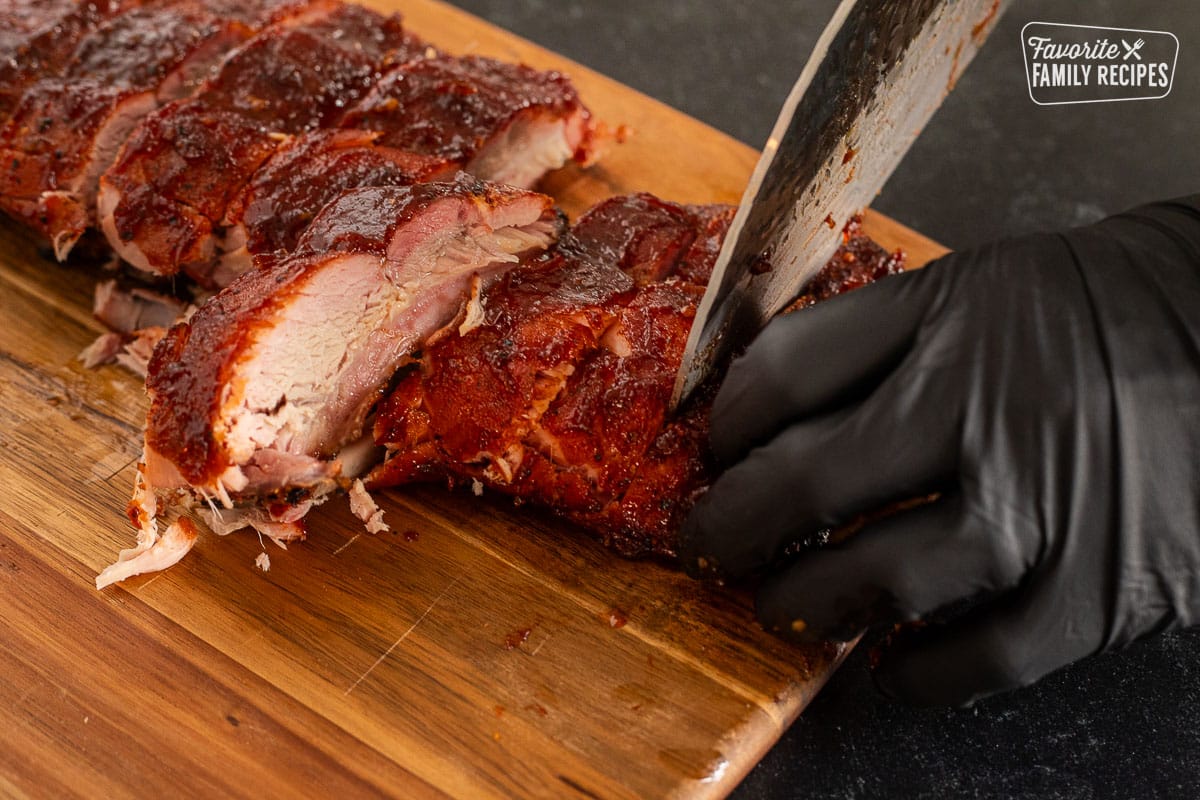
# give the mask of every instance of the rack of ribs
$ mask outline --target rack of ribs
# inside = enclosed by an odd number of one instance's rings
[[[568,517],[625,555],[673,555],[680,520],[715,475],[706,442],[711,385],[675,414],[668,402],[687,334],[733,213],[728,206],[680,206],[645,195],[614,198],[593,208],[569,230],[549,198],[528,190],[551,168],[592,158],[593,120],[565,76],[481,57],[442,54],[404,28],[400,19],[334,0],[8,0],[0,10],[0,209],[43,233],[63,260],[89,228],[99,227],[116,255],[154,285],[100,284],[96,311],[140,348],[124,355],[146,369],[150,405],[131,518],[139,529],[139,547],[124,553],[102,583],[168,564],[188,550],[196,529],[183,517],[158,535],[159,498],[199,500],[201,516],[219,533],[249,525],[279,541],[302,536],[304,514],[337,490],[351,490],[352,505],[368,506],[363,483],[376,488],[433,480],[483,486]],[[812,303],[899,269],[901,263],[851,229],[842,248],[797,304]],[[186,299],[166,293],[179,273],[215,296],[179,322]]]
[[[133,519],[154,522],[158,509],[145,498],[164,488],[194,493],[211,505],[200,510],[212,529],[224,533],[248,525],[279,541],[304,536],[303,516],[336,489],[381,488],[431,480],[485,486],[570,519],[626,556],[672,556],[681,519],[716,474],[707,446],[710,385],[678,413],[669,412],[669,399],[686,338],[734,210],[727,206],[681,206],[646,195],[613,198],[591,209],[565,234],[548,198],[463,177],[454,182],[351,190],[326,207],[308,227],[291,255],[266,260],[172,329],[154,354],[147,383],[152,400]],[[797,302],[806,305],[900,270],[903,260],[868,241],[852,223],[842,247]]]

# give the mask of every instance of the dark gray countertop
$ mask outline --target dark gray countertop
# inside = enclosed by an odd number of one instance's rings
[[[986,46],[888,184],[874,207],[954,248],[1004,236],[1083,223],[1141,202],[1200,190],[1200,3],[1141,0],[1030,0],[1014,3]],[[876,694],[864,669],[862,647],[734,795],[739,798],[842,797],[1200,797],[1200,631],[1165,635],[1076,665],[1026,690],[980,703],[968,711],[919,711],[889,703]],[[835,0],[710,2],[675,0],[456,0],[456,4],[639,89],[757,147],[764,141],[783,98],[836,5]],[[1171,31],[1181,42],[1174,89],[1163,100],[1049,107],[1032,104],[1027,89],[1018,31],[1034,20]]]

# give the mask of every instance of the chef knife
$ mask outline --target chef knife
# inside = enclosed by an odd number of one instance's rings
[[[676,382],[671,405],[678,405],[711,371],[744,346],[770,318],[784,308],[836,251],[845,222],[871,202],[988,35],[1009,0],[842,0],[789,95],[744,194],[695,317]]]

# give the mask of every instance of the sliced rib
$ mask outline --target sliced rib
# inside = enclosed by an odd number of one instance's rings
[[[113,84],[152,90],[158,102],[164,103],[190,94],[228,52],[252,36],[263,23],[252,16],[246,19],[217,14],[204,2],[177,2],[131,9],[108,20],[81,40],[61,74],[65,78],[101,80]],[[248,3],[243,6],[253,8],[256,3]]]
[[[405,64],[388,73],[360,104],[348,113],[342,125],[386,132],[380,143],[396,148],[446,158],[477,177],[529,188],[549,170],[557,169],[572,158],[586,162],[592,133],[592,119],[569,80],[561,74],[476,56],[460,57],[443,56]]]
[[[0,163],[9,167],[0,173],[0,207],[48,236],[60,261],[65,258],[84,231],[93,223],[98,181],[135,125],[158,105],[191,92],[229,50],[254,34],[253,26],[231,17],[215,17],[203,3],[175,3],[134,9],[111,17],[82,38],[57,77],[40,79],[26,87],[10,118],[0,131]]]
[[[398,16],[384,17],[358,6],[336,5],[332,9],[288,20],[261,33],[234,52],[193,98],[167,105],[144,120],[129,139],[113,167],[103,176],[97,214],[109,243],[124,260],[144,271],[168,275],[184,270],[207,285],[226,208],[258,168],[289,135],[327,127],[371,87],[385,66],[423,54],[425,46],[402,29]]]
[[[110,18],[142,4],[136,0],[116,0],[112,2],[91,2],[51,0],[26,0],[15,4],[12,10],[0,17],[0,22],[12,24],[4,26],[3,57],[0,61],[0,119],[6,119],[17,106],[25,88],[43,78],[56,76],[69,60],[80,40]]]
[[[374,186],[401,186],[453,177],[454,166],[445,160],[377,145],[380,133],[350,129],[318,131],[294,137],[276,151],[228,207],[225,216],[224,252],[212,276],[213,283],[221,287],[252,266],[253,256],[292,251],[304,230],[322,208],[343,192],[351,189]]]
[[[332,5],[332,0],[172,0],[10,0],[10,8],[0,10],[0,119],[6,118],[16,106],[25,88],[43,78],[60,76],[83,39],[100,27],[132,10],[184,8],[191,6],[203,6],[213,18],[257,28],[303,12],[305,8],[315,5]]]
[[[315,213],[334,191],[358,186],[389,185],[432,179],[460,168],[483,178],[522,187],[531,186],[548,171],[560,167],[571,158],[586,159],[592,124],[573,87],[563,75],[482,58],[442,56],[408,61],[386,74],[368,96],[341,121],[347,132],[340,136],[305,136],[285,147],[257,174],[240,199],[231,204],[224,221],[227,231],[221,261],[212,278],[218,286],[250,266],[252,254],[289,247],[286,227],[268,218],[282,208],[291,220]]]
[[[346,193],[317,216],[294,255],[241,276],[184,322],[171,329],[152,357],[147,384],[151,400],[145,439],[147,478],[155,488],[187,487],[225,502],[271,496],[289,506],[331,490],[339,480],[357,477],[373,447],[359,448],[367,416],[395,371],[423,341],[460,311],[473,283],[516,262],[521,254],[546,248],[556,237],[560,223],[549,198],[539,194],[481,183],[462,175],[456,182],[362,189]]]
[[[0,206],[14,218],[44,233],[50,240],[59,259],[64,259],[87,226],[99,176],[137,121],[155,108],[153,93],[92,80],[47,79],[28,88],[0,135],[0,184]]]

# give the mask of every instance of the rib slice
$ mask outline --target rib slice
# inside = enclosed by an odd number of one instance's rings
[[[569,80],[560,73],[538,71],[524,65],[509,64],[478,56],[460,57],[443,56],[407,63],[387,74],[363,101],[346,115],[342,125],[386,132],[380,144],[447,159],[480,178],[529,188],[549,170],[556,169],[571,159],[587,162],[592,135],[592,119]]]
[[[320,210],[344,191],[370,186],[401,186],[453,177],[454,166],[446,160],[376,145],[381,134],[369,131],[337,129],[311,132],[292,138],[275,152],[228,207],[225,214],[225,251],[212,275],[212,282],[221,287],[252,266],[253,256],[293,251],[304,230]]]
[[[398,16],[385,17],[354,5],[315,6],[262,32],[234,52],[192,98],[171,103],[146,118],[131,135],[115,163],[102,179],[97,213],[108,241],[123,259],[142,270],[171,276],[183,268],[204,284],[208,279],[225,210],[256,170],[289,135],[327,127],[371,87],[384,67],[426,52],[424,44],[403,30]]]
[[[255,16],[274,17],[273,12],[239,18],[214,13],[209,4],[201,2],[173,2],[132,9],[109,19],[81,40],[61,74],[65,78],[95,80],[154,91],[157,102],[164,103],[190,94],[228,52],[254,34],[264,21]],[[244,3],[243,8],[255,8],[256,3]]]
[[[49,236],[58,259],[63,260],[93,220],[98,181],[135,125],[158,105],[191,92],[229,50],[254,34],[251,25],[230,17],[217,18],[201,3],[177,3],[133,9],[108,18],[79,41],[74,53],[56,77],[43,78],[27,86],[7,122],[0,131],[0,163],[9,167],[0,172],[0,207]]]
[[[51,240],[57,258],[64,259],[87,226],[99,176],[137,121],[155,107],[153,93],[93,80],[46,79],[28,88],[0,135],[0,207],[16,219],[44,233]]]
[[[215,253],[214,231],[228,204],[253,172],[273,154],[280,140],[253,121],[237,113],[209,106],[202,100],[188,100],[167,105],[141,122],[128,140],[115,163],[101,178],[96,213],[108,242],[122,259],[142,271],[171,276],[183,269],[204,278]]]
[[[111,2],[81,2],[77,0],[18,0],[11,9],[1,15],[3,56],[0,60],[0,119],[6,119],[17,106],[25,89],[40,79],[58,75],[63,65],[67,63],[81,39],[108,19],[140,4],[135,0],[115,0]]]
[[[399,15],[384,16],[362,6],[335,3],[331,8],[320,6],[282,28],[267,30],[246,45],[205,85],[201,99],[215,107],[234,110],[270,129],[281,133],[296,133],[330,126],[375,84],[383,69],[424,54],[428,45],[403,29]]]
[[[152,357],[147,383],[151,401],[145,437],[147,477],[154,488],[188,487],[224,503],[268,497],[275,520],[296,521],[291,509],[365,470],[361,442],[367,417],[395,370],[432,334],[460,311],[472,286],[517,262],[520,255],[546,248],[557,236],[560,221],[547,196],[478,182],[463,175],[454,182],[360,189],[342,195],[315,219],[293,255],[241,276],[191,316],[171,329]],[[373,449],[368,436],[364,455],[370,457]]]
[[[590,116],[567,79],[563,75],[477,57],[436,57],[407,60],[385,75],[368,96],[342,119],[343,132],[307,134],[284,146],[228,207],[223,224],[226,231],[219,264],[210,279],[218,287],[252,266],[252,255],[290,249],[298,228],[340,190],[373,185],[400,185],[422,180],[436,180],[461,168],[479,177],[521,187],[531,187],[545,172],[562,166],[569,158],[587,159],[592,125]]]
[[[669,413],[669,400],[693,317],[734,211],[727,206],[685,207],[640,195],[608,200],[587,213],[548,256],[510,271],[483,294],[477,324],[446,332],[424,348],[419,368],[406,375],[381,403],[374,427],[375,441],[386,449],[385,461],[368,475],[370,489],[422,481],[473,482],[548,508],[590,530],[625,556],[675,554],[676,534],[694,499],[715,476],[706,443],[712,387],[705,387],[677,416]],[[846,243],[813,284],[814,296],[824,297],[900,269],[900,261],[848,228]]]

